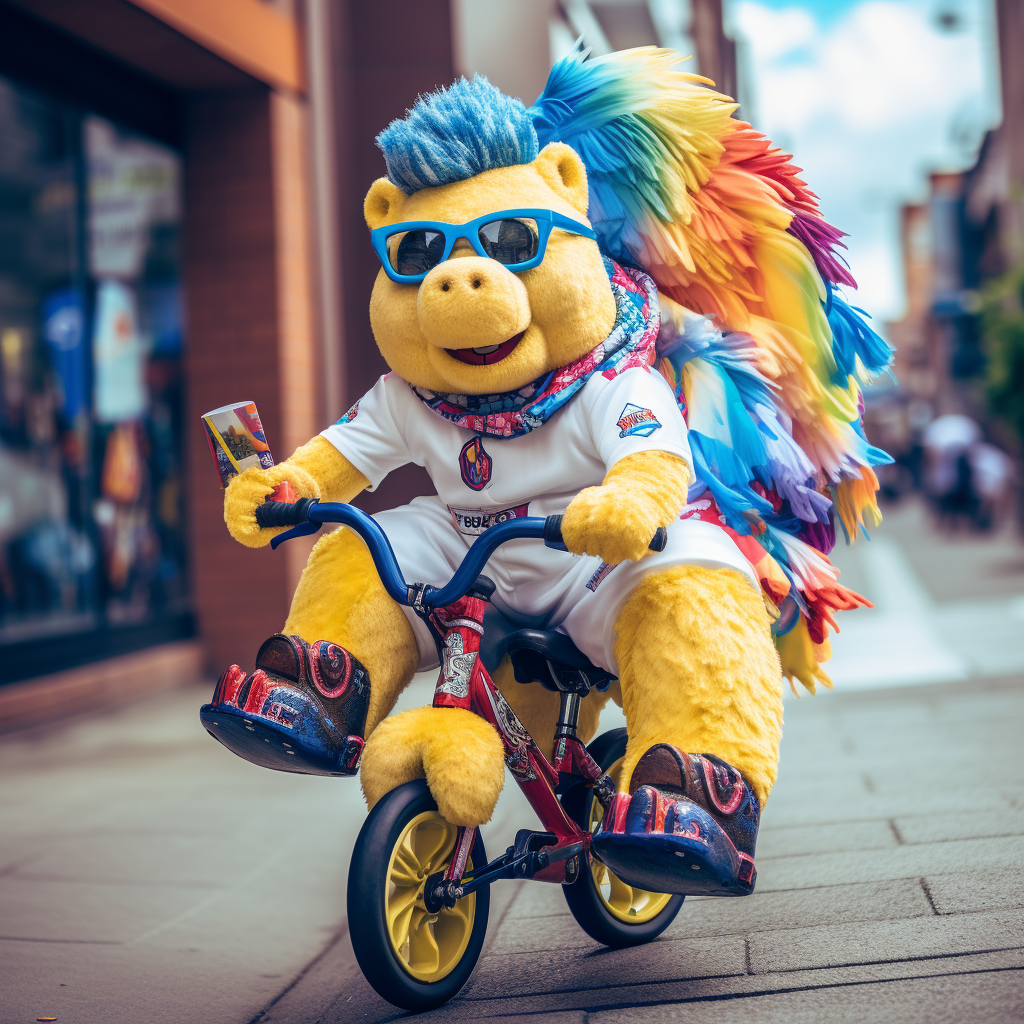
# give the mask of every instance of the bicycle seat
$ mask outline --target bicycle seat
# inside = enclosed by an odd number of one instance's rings
[[[530,628],[515,629],[503,616],[492,615],[489,610],[481,653],[489,670],[493,672],[507,654],[511,660],[516,680],[521,683],[538,682],[549,690],[586,693],[592,688],[604,691],[616,677],[606,670],[594,665],[566,634],[553,630]]]

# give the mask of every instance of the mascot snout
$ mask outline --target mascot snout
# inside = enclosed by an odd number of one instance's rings
[[[441,263],[428,273],[420,284],[417,299],[417,316],[422,333],[430,345],[448,350],[451,355],[462,361],[480,365],[498,361],[511,353],[532,320],[528,293],[521,279],[494,260],[468,255]]]

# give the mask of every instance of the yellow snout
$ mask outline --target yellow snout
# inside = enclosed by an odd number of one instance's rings
[[[525,330],[531,323],[531,309],[527,289],[519,278],[495,260],[474,256],[448,259],[431,270],[420,284],[416,303],[418,322],[423,335],[430,345],[445,349],[472,348],[499,345]]]

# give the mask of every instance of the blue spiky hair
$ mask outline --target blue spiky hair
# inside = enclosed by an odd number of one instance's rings
[[[384,154],[389,179],[406,193],[467,179],[487,170],[532,162],[540,152],[533,121],[520,100],[503,94],[483,76],[475,75],[472,81],[461,78],[450,86],[420,97],[403,119],[393,121],[377,138],[377,144]]]

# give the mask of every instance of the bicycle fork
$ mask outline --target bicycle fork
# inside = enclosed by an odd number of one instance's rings
[[[435,638],[441,662],[433,703],[435,707],[463,708],[487,720],[502,738],[505,763],[547,831],[520,830],[504,854],[484,866],[474,866],[467,877],[466,867],[476,834],[476,827],[459,827],[448,868],[429,877],[424,890],[425,907],[432,913],[501,878],[526,878],[562,884],[574,883],[590,852],[590,833],[580,829],[564,812],[554,790],[561,784],[570,784],[573,777],[594,788],[601,803],[607,805],[616,790],[610,776],[603,774],[577,735],[581,691],[562,692],[555,734],[555,764],[547,760],[490,677],[479,656],[486,605],[494,586],[482,576],[466,596],[443,608],[420,612]]]

